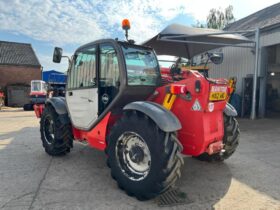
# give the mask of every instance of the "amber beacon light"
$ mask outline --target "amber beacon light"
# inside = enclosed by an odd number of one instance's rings
[[[128,19],[123,19],[122,24],[122,28],[125,30],[129,30],[130,28],[130,23]]]
[[[128,31],[130,28],[130,23],[128,19],[123,19],[122,24],[122,29],[125,30],[125,36],[128,41]]]

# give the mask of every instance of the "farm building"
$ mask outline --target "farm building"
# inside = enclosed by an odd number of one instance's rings
[[[255,40],[255,31],[253,30],[259,29],[259,67],[257,84],[256,107],[256,112],[258,117],[276,116],[280,109],[280,3],[266,8],[228,25],[225,30],[230,31],[252,31],[243,34],[250,39]],[[237,79],[237,86],[236,93],[241,97],[242,103],[242,115],[246,116],[250,115],[251,109],[253,85],[253,77],[255,69],[255,48],[249,48],[223,47],[225,48],[220,49],[224,55],[224,62],[220,65],[210,65],[210,77],[218,78],[225,77],[223,78],[236,77]]]
[[[42,80],[46,82],[47,83],[65,84],[66,84],[67,77],[65,73],[59,71],[53,70],[49,70],[47,71],[43,71],[42,74]]]
[[[12,42],[0,41],[0,87],[5,91],[6,99],[6,104],[9,106],[23,106],[26,102],[27,104],[29,99],[30,85],[31,80],[41,80],[41,66],[39,61],[31,45],[32,44],[20,43]]]

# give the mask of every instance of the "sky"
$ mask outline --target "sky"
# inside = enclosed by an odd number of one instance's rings
[[[61,71],[66,71],[68,66],[66,58],[61,64],[53,64],[52,59],[53,47],[58,46],[63,48],[63,54],[68,56],[72,55],[79,46],[98,39],[105,38],[115,38],[124,39],[124,34],[121,28],[121,22],[124,18],[128,18],[131,23],[131,28],[128,36],[139,44],[155,35],[168,25],[172,23],[178,23],[190,26],[194,25],[198,21],[205,23],[207,16],[211,8],[219,8],[224,9],[229,5],[233,5],[233,13],[236,20],[240,19],[249,15],[268,6],[279,2],[275,0],[258,1],[254,0],[212,0],[210,1],[196,0],[96,0],[5,0],[0,0],[0,40],[27,43],[31,43],[44,70],[55,69]]]

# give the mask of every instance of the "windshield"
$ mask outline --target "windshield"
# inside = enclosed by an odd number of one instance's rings
[[[180,66],[181,67],[185,67],[190,66],[190,62],[189,60],[185,58],[181,58],[172,56],[158,56],[158,60],[160,67],[169,68],[173,67],[171,66],[175,64],[176,64]]]
[[[157,86],[160,78],[160,74],[157,59],[155,55],[151,50],[138,48],[127,46],[122,46],[126,64],[128,83],[128,85],[135,86],[145,85],[148,86]]]
[[[46,90],[45,83],[40,81],[32,81],[31,86],[31,91],[34,92],[45,92]]]

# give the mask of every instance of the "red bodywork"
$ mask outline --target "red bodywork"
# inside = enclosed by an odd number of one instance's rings
[[[201,74],[196,71],[188,71],[183,80],[171,83],[171,84],[184,85],[186,89],[191,95],[191,99],[185,98],[185,94],[179,94],[176,98],[171,110],[177,117],[181,123],[182,129],[178,131],[178,137],[184,148],[182,153],[186,155],[191,155],[196,156],[207,151],[209,144],[216,142],[222,142],[224,133],[223,116],[223,110],[226,104],[226,101],[209,101],[209,95],[211,86],[226,86],[226,82],[222,80],[217,84],[210,84]],[[158,94],[148,99],[155,102],[163,105],[164,98],[166,94],[166,87],[164,86],[157,89]],[[193,106],[197,100],[202,108],[199,111],[193,110]],[[199,92],[195,92],[195,85],[196,81],[200,81],[201,87]],[[213,110],[209,110],[209,103]]]
[[[100,150],[104,150],[106,147],[106,137],[109,131],[109,129],[114,123],[117,118],[109,112],[92,130],[88,131],[79,130],[79,129],[73,127],[73,131],[74,139],[76,139],[79,141],[87,141],[90,146],[94,148],[96,148]]]
[[[36,117],[39,118],[40,118],[44,109],[44,107],[45,105],[41,103],[36,103],[36,101],[34,102],[30,102],[34,104],[33,107],[33,108],[35,112]],[[31,91],[29,95],[31,97],[29,98],[35,97],[35,101],[37,97],[46,97],[46,92],[36,91]]]
[[[223,146],[222,141],[224,135],[223,112],[226,105],[226,100],[214,101],[210,101],[209,96],[212,86],[227,88],[227,81],[222,79],[209,81],[201,74],[196,71],[187,71],[182,74],[182,80],[174,82],[167,69],[166,72],[162,72],[163,80],[165,85],[157,88],[153,95],[149,96],[147,100],[155,102],[162,105],[164,102],[166,94],[170,93],[171,88],[175,93],[176,98],[170,109],[177,117],[181,123],[182,127],[178,132],[178,137],[184,148],[182,154],[196,156],[206,152],[210,154],[216,153],[222,150]],[[73,127],[73,132],[74,138],[80,141],[87,141],[91,147],[103,150],[106,148],[106,137],[110,131],[111,127],[120,116],[113,115],[112,113],[108,113],[91,131],[84,131]],[[37,117],[40,117],[44,107],[43,105],[35,105],[34,109]],[[196,90],[198,81],[200,85],[199,91]],[[192,97],[186,97],[188,93]],[[200,106],[196,106],[198,102]]]
[[[45,105],[43,104],[35,104],[34,103],[33,108],[35,112],[35,114],[37,118],[41,118]]]
[[[46,96],[46,92],[36,91],[31,91],[29,95],[32,96]]]

